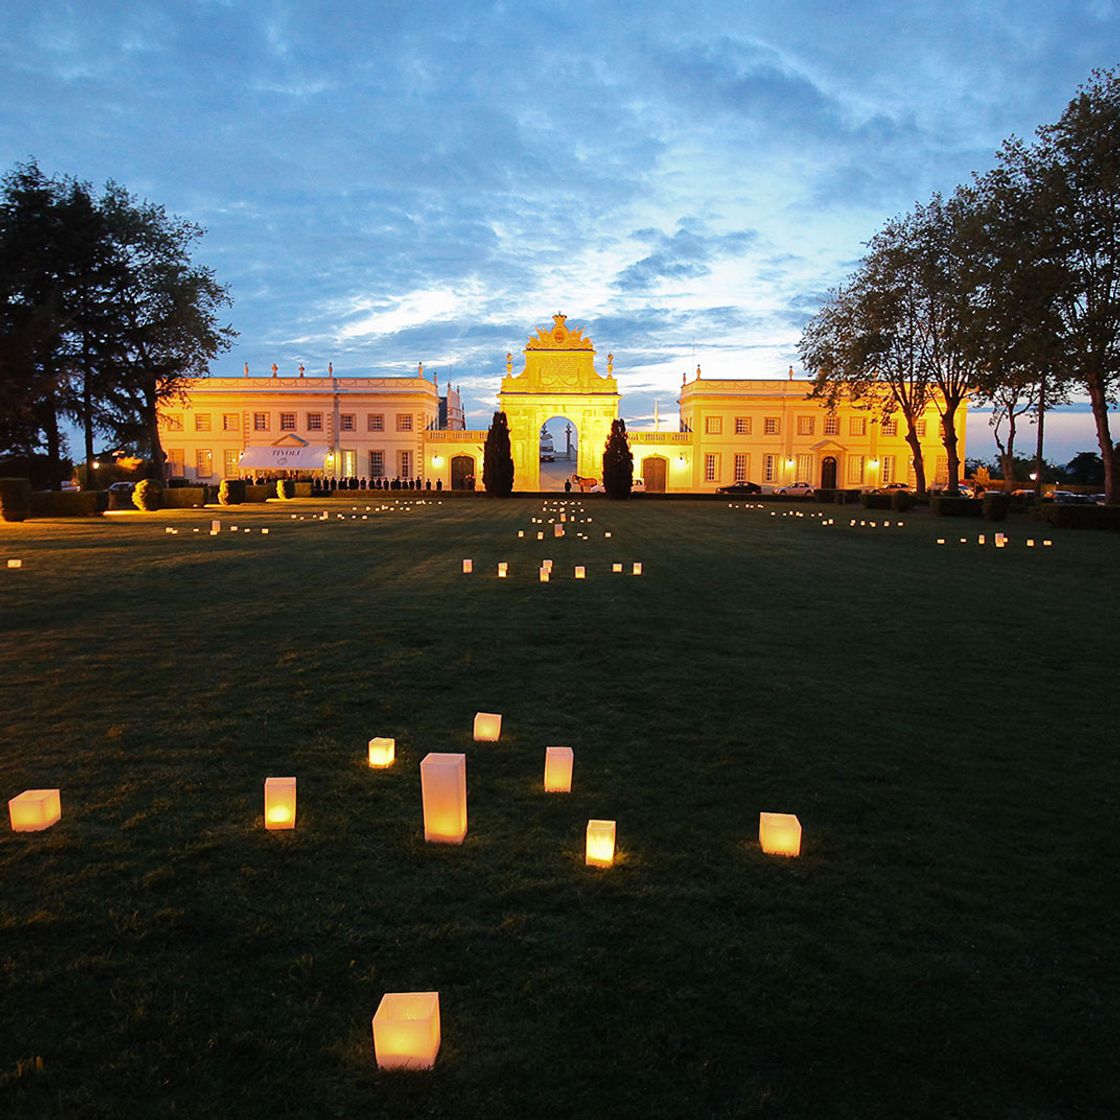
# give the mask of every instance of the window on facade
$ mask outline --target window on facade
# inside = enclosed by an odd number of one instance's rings
[[[241,417],[239,413],[225,413],[223,416],[223,431],[239,431],[241,427]]]
[[[805,453],[796,455],[796,481],[812,482],[814,455]]]
[[[935,480],[937,485],[947,485],[949,480],[948,475],[948,463],[946,455],[938,455],[936,463],[936,469]]]
[[[357,455],[355,451],[343,449],[340,456],[341,462],[341,470],[342,476],[348,478],[357,476]]]
[[[194,415],[195,431],[208,431],[212,430],[212,418],[210,414],[198,413]]]
[[[397,414],[396,419],[396,430],[400,432],[413,431],[413,418],[412,414]]]
[[[763,482],[772,483],[777,481],[778,473],[778,455],[768,454],[764,456],[763,473]]]
[[[184,473],[184,453],[183,449],[167,449],[165,453],[167,457],[167,468],[169,477],[181,477]]]
[[[398,451],[398,476],[404,478],[410,478],[413,474],[413,454],[411,450]]]
[[[722,433],[722,417],[710,416],[705,418],[705,433],[711,435],[717,435]]]
[[[292,412],[281,412],[280,417],[280,431],[296,431],[296,413]]]
[[[797,431],[799,435],[813,435],[815,430],[815,417],[809,416],[799,416],[797,422]]]
[[[236,449],[225,449],[223,453],[223,477],[228,478],[236,478],[239,472],[239,466],[240,452]]]
[[[254,412],[254,431],[268,431],[270,422],[269,413],[265,412]]]
[[[719,475],[719,458],[718,454],[706,453],[704,457],[704,476],[706,482],[713,482],[718,481]]]
[[[171,431],[183,431],[183,417],[181,413],[172,413],[164,416],[163,419],[166,430]]]
[[[767,435],[776,435],[780,433],[780,420],[776,417],[768,417],[764,419],[764,433]]]
[[[825,435],[832,435],[834,436],[839,434],[839,417],[835,415],[829,415],[825,417],[823,430]]]
[[[881,463],[881,483],[885,485],[895,480],[895,456],[883,456]]]
[[[891,418],[883,421],[881,430],[883,435],[893,437],[898,435],[898,422],[896,418]]]
[[[380,478],[384,477],[385,471],[385,454],[383,450],[373,450],[369,452],[369,478]]]
[[[211,449],[196,449],[196,475],[200,478],[208,478],[212,476],[213,472],[213,458]]]
[[[367,431],[376,432],[384,431],[384,414],[367,414]]]
[[[323,431],[323,413],[308,413],[306,427],[308,431]]]
[[[735,417],[735,434],[740,435],[751,435],[751,417]]]
[[[862,484],[864,480],[864,457],[859,455],[849,455],[847,459],[848,465],[848,483],[857,485]]]
[[[866,418],[861,416],[854,416],[849,418],[849,434],[853,436],[862,436],[866,434]]]
[[[747,481],[749,478],[749,454],[739,453],[734,456],[734,481],[738,482]]]
[[[355,414],[340,414],[340,431],[356,431]]]
[[[919,438],[922,439],[926,438],[927,432],[927,422],[925,418],[917,420],[916,427],[916,431]]]

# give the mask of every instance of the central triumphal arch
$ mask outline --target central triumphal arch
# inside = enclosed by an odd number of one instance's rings
[[[544,422],[559,415],[571,421],[578,433],[576,474],[600,478],[603,451],[613,420],[618,417],[620,397],[613,374],[613,356],[608,356],[607,376],[600,375],[594,368],[595,350],[591,339],[584,336],[581,328],[567,328],[565,314],[556,314],[552,328],[540,328],[524,347],[525,367],[514,376],[512,354],[507,354],[506,371],[499,395],[499,408],[508,416],[516,491],[536,491],[540,489],[539,435]]]

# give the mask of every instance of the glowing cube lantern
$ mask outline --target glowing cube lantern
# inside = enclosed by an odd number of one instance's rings
[[[368,765],[373,768],[386,768],[392,766],[395,760],[395,738],[383,737],[376,737],[368,740]]]
[[[57,823],[61,816],[60,789],[32,789],[24,792],[9,800],[9,811],[12,830],[17,832],[45,830]]]
[[[612,563],[612,573],[622,573],[623,569],[622,563]]]
[[[1035,547],[1035,542],[1033,538],[1028,538],[1026,542],[1027,548],[1031,548]]]
[[[797,857],[800,853],[802,830],[801,825],[796,815],[780,813],[761,812],[759,820],[759,841],[762,851],[767,854]]]
[[[586,570],[584,566],[575,566],[574,573],[574,578],[578,580],[582,580],[586,578]]]
[[[22,568],[22,559],[7,559],[7,567],[10,569],[18,569]]]
[[[466,759],[465,754],[430,753],[420,762],[425,841],[429,842],[461,844],[467,832]]]
[[[641,562],[635,562],[632,567],[632,573],[634,576],[638,576],[642,575],[643,570],[643,566]]]
[[[565,530],[563,525],[558,523],[554,525],[554,538],[562,538],[565,534]]]
[[[462,564],[462,570],[463,574],[471,574],[473,571],[473,560],[469,559],[463,559]]]
[[[615,845],[616,821],[599,820],[591,819],[588,823],[586,833],[585,864],[589,866],[608,867],[613,865]]]
[[[220,533],[221,527],[221,522],[217,519],[212,519],[210,530],[211,534],[216,534]]]
[[[441,1042],[439,996],[437,992],[416,992],[412,993],[385,993],[372,1020],[373,1038],[376,1062],[380,1069],[429,1069],[434,1066]]]
[[[264,784],[264,805],[265,827],[269,830],[294,829],[296,816],[296,777],[269,777]]]
[[[473,735],[475,741],[496,741],[500,740],[502,718],[501,714],[478,712],[474,718]]]
[[[543,531],[538,531],[536,535],[536,539],[540,541],[544,539],[544,535]]]
[[[539,571],[539,582],[546,583],[550,582],[550,578],[551,570],[542,566]]]
[[[497,577],[501,579],[507,578],[508,574],[508,562],[499,562],[497,568]]]
[[[572,776],[574,753],[570,747],[547,747],[546,752],[544,776],[544,792],[563,793],[571,792]]]

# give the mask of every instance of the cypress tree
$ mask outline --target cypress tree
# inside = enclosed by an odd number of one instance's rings
[[[633,483],[633,456],[630,449],[624,421],[620,418],[612,421],[610,434],[606,442],[603,457],[603,487],[609,497],[619,499],[628,498],[631,494]]]
[[[495,413],[486,438],[484,449],[483,482],[487,494],[505,497],[512,493],[514,478],[514,470],[507,417],[504,412],[499,411]]]

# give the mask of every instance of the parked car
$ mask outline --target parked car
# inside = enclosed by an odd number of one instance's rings
[[[777,492],[782,495],[799,496],[811,497],[815,492],[813,486],[806,482],[796,482],[779,488]]]
[[[740,496],[744,495],[759,494],[762,492],[761,486],[752,482],[743,480],[725,486],[717,487],[716,494],[736,495]]]
[[[60,486],[61,492],[80,492],[80,486],[76,483],[70,480],[61,482]]]
[[[1095,496],[1086,495],[1081,493],[1063,490],[1055,490],[1052,495],[1054,502],[1060,504],[1095,504]]]
[[[914,489],[908,482],[892,482],[870,490],[871,493],[883,493],[890,494],[901,491],[910,492]]]
[[[111,484],[108,488],[108,493],[131,494],[135,487],[135,483],[131,481],[119,481]]]

